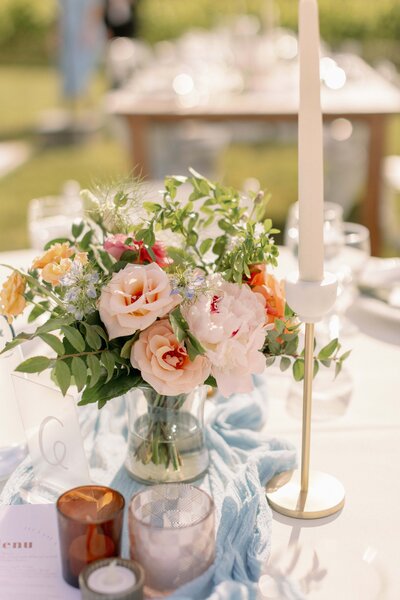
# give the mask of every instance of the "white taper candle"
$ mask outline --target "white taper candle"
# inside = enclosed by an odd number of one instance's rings
[[[322,281],[324,256],[323,237],[323,141],[322,118],[320,98],[320,82],[319,59],[320,44],[317,0],[299,0],[299,52],[300,74],[300,92],[298,134],[299,202],[299,269],[300,279],[307,281]]]

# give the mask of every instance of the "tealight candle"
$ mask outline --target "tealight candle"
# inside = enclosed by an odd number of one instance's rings
[[[85,568],[80,575],[79,580],[80,587],[83,600],[142,600],[143,596],[144,572],[141,566],[134,561],[118,558],[100,560],[92,563]]]
[[[75,587],[79,586],[78,579],[81,572],[86,566],[95,560],[119,556],[121,537],[124,502],[123,496],[116,491],[103,486],[82,486],[65,492],[57,501],[59,533],[63,573],[64,580]]]

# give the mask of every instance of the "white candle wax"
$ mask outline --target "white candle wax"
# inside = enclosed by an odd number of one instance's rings
[[[93,591],[99,593],[119,593],[128,591],[136,582],[136,577],[132,570],[124,566],[118,565],[113,562],[108,565],[97,569],[90,573],[87,582],[88,587]]]
[[[322,116],[320,98],[319,52],[320,46],[317,0],[300,0],[299,9],[299,52],[300,74],[300,94],[298,132],[299,200],[299,268],[300,279],[308,281],[320,281],[323,277],[324,248],[323,243],[323,144]]]

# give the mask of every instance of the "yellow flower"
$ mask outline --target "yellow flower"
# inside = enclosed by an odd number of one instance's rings
[[[3,285],[3,287],[0,293],[0,314],[1,314],[7,317],[9,323],[11,323],[14,317],[22,313],[26,305],[26,301],[23,294],[25,293],[26,281],[18,272],[14,271],[9,277]]]
[[[32,268],[37,269],[43,269],[47,265],[51,263],[60,263],[62,259],[66,259],[70,257],[74,254],[74,250],[70,247],[68,242],[62,243],[64,244],[57,243],[50,247],[42,256],[35,259],[32,265]]]
[[[56,286],[60,283],[60,279],[71,269],[72,261],[68,258],[64,258],[66,259],[61,259],[60,263],[52,262],[54,263],[49,263],[43,267],[41,274],[43,280],[49,283],[54,286]]]
[[[78,262],[82,264],[82,265],[86,265],[88,262],[88,253],[86,252],[77,252],[74,258],[74,262]]]

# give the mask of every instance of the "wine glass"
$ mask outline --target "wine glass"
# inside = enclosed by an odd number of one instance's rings
[[[326,329],[330,337],[342,337],[356,333],[356,328],[354,324],[347,319],[345,313],[354,301],[357,295],[357,284],[371,254],[370,239],[370,234],[368,228],[358,223],[346,222],[342,222],[343,244],[341,251],[330,261],[329,270],[337,276],[338,282],[338,294],[336,303],[332,310],[322,322],[322,327]]]
[[[325,202],[323,216],[323,232],[325,259],[324,263],[326,270],[331,271],[330,265],[341,252],[344,242],[342,227],[343,223],[343,208],[338,204],[330,202]],[[290,207],[286,223],[284,240],[285,244],[297,259],[298,254],[299,226],[299,206],[297,201]]]

